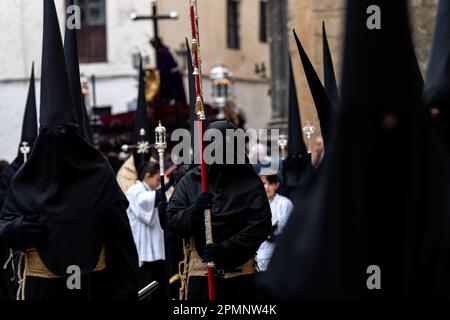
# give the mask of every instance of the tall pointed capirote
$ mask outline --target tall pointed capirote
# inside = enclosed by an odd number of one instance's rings
[[[31,152],[38,133],[38,128],[36,106],[35,87],[34,66],[34,62],[33,62],[30,79],[29,88],[22,125],[22,130],[21,139],[18,148],[18,154],[15,160],[0,173],[0,210],[3,206],[3,204],[8,192],[9,186],[12,179],[21,166],[24,164],[25,158],[28,158]]]
[[[304,142],[302,132],[300,111],[299,110],[299,104],[293,69],[291,59],[289,59],[289,115],[288,121],[289,125],[288,156],[297,156],[301,154],[307,154],[307,148]]]
[[[88,142],[93,143],[93,141],[89,118],[86,108],[80,82],[80,74],[77,39],[77,29],[69,27],[69,23],[66,23],[64,45],[64,49],[70,85],[72,102],[75,109],[75,113],[77,120],[77,122],[80,132]],[[68,6],[74,6],[74,0],[69,0],[67,3]]]
[[[38,129],[37,119],[36,100],[35,86],[34,65],[33,61],[31,74],[30,79],[29,88],[23,120],[22,126],[21,143],[26,142],[30,145],[32,145],[37,137]]]
[[[315,104],[325,145],[329,144],[331,140],[332,131],[335,113],[331,102],[314,68],[295,31],[295,29],[293,32],[303,67],[311,92]]]
[[[44,23],[43,38],[42,61],[41,71],[40,122],[40,127],[66,125],[76,126],[76,121],[72,102],[66,62],[64,54],[63,44],[60,32],[56,8],[53,0],[44,0]]]
[[[282,179],[280,192],[292,200],[295,198],[300,196],[296,191],[299,186],[304,185],[313,169],[311,161],[311,157],[304,142],[302,129],[300,112],[294,75],[291,58],[289,61],[289,76],[290,80],[289,85],[289,107],[288,120],[289,126],[288,131],[289,135],[288,140],[288,156],[283,162],[281,170]]]
[[[323,53],[323,57],[324,79],[324,84],[325,90],[329,97],[334,107],[337,108],[340,102],[339,94],[337,84],[332,56],[329,44],[325,26],[325,22],[323,20],[322,25],[322,31]]]

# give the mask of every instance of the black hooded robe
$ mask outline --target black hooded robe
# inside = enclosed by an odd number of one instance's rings
[[[270,208],[264,188],[260,179],[249,165],[228,165],[220,166],[212,165],[209,170],[209,192],[213,193],[212,208],[212,232],[214,241],[223,244],[225,251],[223,264],[216,262],[216,268],[222,268],[226,271],[233,270],[255,256],[257,250],[262,242],[269,236],[271,229],[271,215]],[[185,238],[193,237],[200,257],[202,257],[202,252],[197,248],[203,248],[205,243],[204,227],[202,222],[197,222],[192,219],[193,204],[201,193],[201,179],[200,168],[196,167],[188,172],[177,185],[168,207],[168,227],[171,232]],[[238,299],[254,299],[256,295],[255,274],[235,277],[226,280],[216,277],[216,296],[218,300]],[[208,281],[206,277],[189,276],[188,300],[208,300]]]
[[[85,140],[70,128],[63,139],[77,151],[82,143],[87,146],[85,157],[90,159],[91,165],[78,159],[71,163],[67,160],[75,156],[60,148],[56,156],[48,157],[56,162],[43,166],[41,161],[36,161],[52,147],[53,138],[41,133],[36,142],[36,146],[29,160],[18,172],[11,182],[10,189],[0,217],[0,235],[4,236],[7,245],[15,250],[15,244],[6,241],[5,233],[10,225],[27,217],[38,215],[40,221],[48,227],[48,233],[43,243],[37,246],[39,256],[49,271],[60,278],[26,277],[24,299],[29,300],[131,300],[137,298],[138,284],[138,272],[137,253],[126,213],[127,202],[122,198],[109,165],[99,163],[100,155],[93,157],[98,151],[84,141]],[[68,277],[72,275],[67,268],[72,265],[79,266],[81,271],[81,289],[69,290],[67,284]],[[51,166],[55,172],[73,172],[55,180],[44,177],[33,178],[33,173],[38,169],[42,172],[48,172]],[[91,272],[98,261],[102,247],[104,248],[106,268],[102,271]],[[46,192],[32,194],[40,184]],[[68,184],[76,176],[81,176],[80,182]],[[90,180],[83,176],[83,171],[90,176]],[[91,204],[99,203],[98,209]],[[58,170],[65,167],[69,170]],[[39,180],[43,178],[46,182]]]
[[[117,183],[113,172],[103,155],[83,138],[75,122],[74,110],[71,99],[65,60],[57,15],[53,0],[44,0],[44,21],[41,86],[40,123],[39,134],[27,161],[17,172],[11,181],[0,217],[0,235],[7,246],[15,250],[23,250],[25,264],[20,298],[32,300],[64,300],[137,299],[138,289],[138,258],[126,212],[127,202]],[[69,290],[69,276],[81,276],[81,288]],[[37,273],[28,272],[30,267],[43,266]],[[99,262],[106,263],[98,271],[94,271]],[[31,249],[35,249],[35,264],[31,256]],[[103,251],[105,259],[101,261]]]

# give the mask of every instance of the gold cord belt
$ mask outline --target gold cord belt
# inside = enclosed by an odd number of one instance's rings
[[[25,295],[26,281],[27,277],[36,277],[49,279],[62,278],[54,274],[47,268],[41,259],[36,249],[32,248],[34,249],[29,249],[22,253],[19,262],[18,274],[19,282],[19,287],[17,293],[17,300],[25,300]],[[106,268],[105,253],[104,247],[103,247],[97,264],[93,271],[93,272],[100,271],[104,270]],[[24,264],[23,273],[21,266],[23,262]]]
[[[180,296],[179,294],[180,300],[187,300],[188,294],[189,278],[192,276],[208,277],[207,265],[197,253],[193,239],[191,237],[190,241],[183,240],[184,260],[179,263],[179,272],[181,279]],[[251,258],[246,263],[235,269],[237,271],[229,272],[223,272],[223,270],[217,270],[220,275],[225,279],[233,278],[239,276],[248,275],[256,273],[257,265],[255,258]]]
[[[26,276],[30,276],[44,278],[59,278],[59,276],[54,275],[45,265],[41,259],[36,249],[30,249],[25,251],[25,268],[24,273]],[[105,255],[105,251],[103,247],[97,264],[93,271],[101,271],[106,268]]]

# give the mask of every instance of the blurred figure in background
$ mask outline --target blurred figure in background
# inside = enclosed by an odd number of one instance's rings
[[[315,157],[313,161],[313,165],[316,169],[319,167],[323,160],[325,152],[324,148],[324,144],[323,139],[320,135],[318,138],[317,136],[315,143],[313,147],[313,154],[315,154]]]

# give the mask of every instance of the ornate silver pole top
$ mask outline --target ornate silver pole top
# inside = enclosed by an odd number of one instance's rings
[[[278,139],[278,145],[281,150],[281,157],[283,161],[285,158],[285,150],[288,143],[288,140],[286,135],[280,135]]]
[[[311,141],[312,135],[315,131],[315,127],[311,125],[312,124],[308,121],[306,121],[306,123],[304,127],[302,128],[303,132],[307,139],[307,144],[308,152],[310,155],[311,151]]]
[[[24,160],[24,162],[27,162],[28,155],[31,151],[31,149],[28,143],[29,142],[23,141],[21,144],[20,149],[19,149],[23,156]]]
[[[155,147],[159,152],[159,150],[163,150],[163,151],[167,148],[166,135],[166,131],[165,127],[161,125],[161,121],[159,121],[159,123],[158,127],[155,128]]]
[[[165,127],[161,125],[161,121],[159,121],[159,125],[155,129],[155,147],[157,150],[159,155],[160,175],[164,177],[164,154],[166,147],[167,149],[166,135],[166,131]]]

